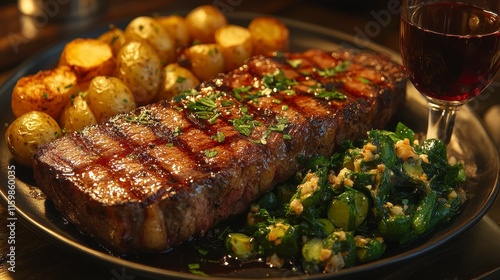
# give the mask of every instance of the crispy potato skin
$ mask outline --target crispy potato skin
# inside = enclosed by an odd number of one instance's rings
[[[141,16],[133,19],[124,30],[127,40],[143,41],[148,43],[153,48],[164,65],[175,61],[176,52],[175,51],[175,45],[174,41],[166,30],[154,18],[145,16]]]
[[[186,21],[189,32],[192,39],[193,40],[203,44],[215,42],[214,36],[216,29],[227,24],[227,19],[215,6],[211,5],[202,5],[190,11],[186,16]]]
[[[253,45],[250,31],[246,28],[240,26],[234,25],[226,25],[217,29],[215,33],[215,41],[223,55],[225,63],[225,71],[229,71],[243,65],[244,61],[252,55],[253,51]]]
[[[224,71],[225,65],[224,58],[222,54],[218,45],[214,44],[198,44],[185,49],[182,55],[179,60],[179,64],[183,67],[184,65],[192,72],[201,80],[207,80],[211,78]]]
[[[39,146],[52,141],[61,136],[62,134],[61,130],[57,122],[49,115],[45,113],[37,111],[32,111],[18,117],[15,121],[10,124],[6,131],[5,137],[7,146],[15,161],[24,166],[28,167],[32,167],[32,158]]]
[[[59,120],[59,124],[65,134],[80,130],[86,126],[91,125],[97,123],[94,115],[90,109],[86,101],[82,95],[76,95],[66,106],[63,110],[61,116]]]
[[[110,45],[109,44],[97,39],[85,38],[78,38],[66,44],[61,54],[59,61],[59,65],[68,65],[77,75],[78,83],[88,83],[94,76],[107,75],[112,75],[115,67],[115,59]]]
[[[198,85],[200,82],[199,80],[192,72],[176,63],[173,63],[168,65],[163,69],[162,74],[162,81],[157,95],[155,101],[166,99],[170,99],[179,94],[180,92],[191,89]]]
[[[71,95],[76,93],[77,76],[68,66],[61,66],[54,69],[48,70],[43,70],[33,75],[23,77],[18,80],[12,92],[11,105],[13,113],[17,117],[31,111],[40,111],[48,114],[55,119],[58,119],[65,105],[69,102]]]
[[[136,108],[136,106],[133,95],[129,88],[119,79],[115,77],[98,76],[93,78],[89,85],[86,97],[87,102],[90,109],[96,117],[97,122],[102,122],[117,114],[130,111]]]
[[[178,48],[182,48],[186,47],[191,43],[191,39],[188,27],[185,18],[181,16],[177,15],[172,15],[166,16],[156,18],[157,22],[164,28],[174,41],[175,47]]]
[[[116,27],[112,27],[107,31],[99,36],[98,39],[110,45],[112,52],[115,57],[120,49],[126,42],[126,37],[124,31]]]
[[[114,76],[118,78],[126,84],[133,94],[135,100],[140,106],[151,102],[157,93],[161,79],[161,68],[162,68],[160,59],[152,47],[147,43],[139,41],[130,41],[122,47],[117,56],[117,65]]]
[[[277,18],[264,16],[255,18],[251,21],[248,27],[252,38],[254,49],[253,55],[267,54],[276,51],[287,51],[289,46],[289,31],[287,27],[280,21]]]

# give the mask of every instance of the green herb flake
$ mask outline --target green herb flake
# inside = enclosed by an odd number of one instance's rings
[[[119,38],[119,37],[117,34],[115,37],[114,35],[110,41],[110,45],[113,45]]]
[[[208,149],[204,151],[205,156],[209,158],[215,157],[218,153],[218,150],[216,149]]]
[[[208,254],[208,250],[200,249],[198,249],[199,254],[205,256]]]
[[[48,97],[48,93],[44,91],[43,90],[42,95],[43,99],[47,99]]]
[[[216,141],[220,143],[224,142],[225,138],[225,134],[222,132],[217,132],[216,134],[211,136],[211,138],[216,140]]]
[[[287,105],[283,105],[282,108],[283,111],[287,111],[289,108],[289,106]]]
[[[183,133],[181,127],[176,127],[174,130],[174,136],[177,137],[181,135]]]
[[[144,27],[143,25],[139,25],[139,30],[142,31]]]
[[[172,143],[167,143],[166,146],[168,147],[172,147],[175,145]]]
[[[330,90],[327,90],[323,88],[316,88],[315,91],[314,95],[319,98],[322,98],[328,100],[346,100],[347,98],[348,97],[344,94],[334,89]]]
[[[287,78],[284,73],[282,69],[277,69],[273,74],[269,74],[265,75],[262,79],[262,83],[268,88],[272,89],[274,91],[278,91],[289,90],[291,86],[297,85],[298,83],[296,80]]]
[[[281,101],[277,99],[274,99],[271,101],[275,104],[281,104]]]
[[[365,84],[371,84],[371,81],[366,78],[362,77],[358,77],[358,80]]]
[[[294,59],[290,60],[287,60],[288,64],[294,68],[296,68],[300,67],[303,61],[302,59]]]
[[[316,69],[316,71],[320,76],[325,77],[332,77],[338,74],[338,73],[346,71],[350,65],[350,61],[344,61],[332,68]]]
[[[139,114],[140,115],[129,115],[125,117],[125,121],[133,123],[136,123],[144,125],[150,125],[154,124],[154,120],[151,114],[152,113],[147,110],[143,109]]]
[[[217,95],[212,95],[208,96],[202,97],[194,101],[190,101],[187,105],[187,108],[194,112],[194,113],[198,118],[207,120],[211,124],[215,123],[216,119],[220,116],[220,112],[217,109],[217,105],[214,99],[217,98]]]
[[[224,107],[228,107],[234,105],[234,102],[233,102],[229,100],[224,100],[221,102],[221,106]]]
[[[201,268],[199,267],[201,267],[199,263],[190,263],[189,265],[188,263],[188,268],[191,270],[196,270]]]
[[[73,85],[74,84],[69,84],[67,85],[63,88],[67,89],[71,88]]]
[[[176,82],[177,83],[181,83],[185,81],[187,79],[184,77],[178,76]]]
[[[128,103],[128,101],[125,97],[124,99],[122,99],[123,104],[124,103]]]

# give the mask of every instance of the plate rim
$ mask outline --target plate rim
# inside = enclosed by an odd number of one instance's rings
[[[46,227],[16,206],[16,212],[24,221],[24,225],[48,239],[51,243],[56,241],[80,253],[90,257],[94,260],[104,261],[108,265],[119,266],[129,268],[134,272],[151,277],[162,277],[167,276],[185,279],[207,279],[207,276],[200,276],[186,272],[181,272],[150,266],[114,256],[103,251],[95,250],[59,234],[51,229]],[[319,275],[302,275],[298,278],[319,279],[354,275],[408,260],[443,245],[474,226],[486,213],[495,200],[500,188],[499,178],[500,170],[496,173],[494,185],[486,200],[482,202],[482,207],[476,211],[472,219],[463,225],[459,226],[457,230],[443,236],[431,244],[422,245],[392,256],[368,263],[341,270],[333,274]],[[33,54],[16,67],[5,79],[0,88],[1,93],[14,86],[15,82],[37,63],[37,58],[48,56],[53,52],[57,51],[58,47],[62,49],[63,44],[73,38],[87,34],[98,32],[98,30],[105,30],[104,23],[99,29],[95,26],[91,27],[86,31],[68,36],[64,39],[50,45]],[[300,29],[320,34],[356,45],[352,35],[314,24],[283,17],[274,16],[286,24],[289,28]],[[373,42],[367,41],[363,48],[385,54],[397,63],[401,61],[398,52]],[[235,12],[226,15],[229,21],[234,20],[248,20],[265,14],[250,12]],[[478,117],[467,105],[462,110],[474,116],[474,120],[481,124],[481,128],[487,136],[490,143],[493,143],[491,136]],[[8,200],[2,183],[0,190],[0,196],[3,203],[7,206]],[[115,21],[116,26],[131,21],[131,17]],[[500,161],[498,147],[493,157],[497,163]],[[227,279],[227,277],[208,276],[209,279]],[[167,14],[176,13],[172,11]]]

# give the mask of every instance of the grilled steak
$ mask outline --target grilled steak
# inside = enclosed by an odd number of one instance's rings
[[[243,66],[227,74],[223,74],[170,101],[164,101],[138,108],[130,113],[118,115],[105,122],[59,139],[42,147],[34,157],[34,173],[37,184],[63,216],[107,247],[118,252],[159,252],[170,248],[196,235],[200,235],[229,216],[245,211],[251,202],[294,174],[299,166],[298,159],[316,155],[331,155],[337,144],[345,140],[365,136],[369,129],[384,126],[404,99],[406,82],[401,67],[382,55],[352,50],[338,50],[331,53],[315,50],[302,53],[287,53],[279,56],[253,57]]]

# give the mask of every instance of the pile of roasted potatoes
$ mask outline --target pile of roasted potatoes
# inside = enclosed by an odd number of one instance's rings
[[[67,43],[61,54],[56,68],[42,71],[19,79],[12,92],[11,104],[16,120],[10,124],[5,135],[7,145],[14,158],[19,164],[30,167],[32,157],[39,146],[69,133],[80,130],[86,126],[104,121],[114,115],[129,111],[139,106],[165,99],[169,99],[181,92],[190,89],[220,73],[229,71],[242,65],[250,56],[278,51],[284,51],[288,49],[289,33],[287,27],[278,19],[271,17],[256,17],[246,27],[230,24],[225,15],[212,5],[204,5],[191,10],[187,15],[141,16],[130,21],[124,30],[113,26],[97,38],[78,38]]]

